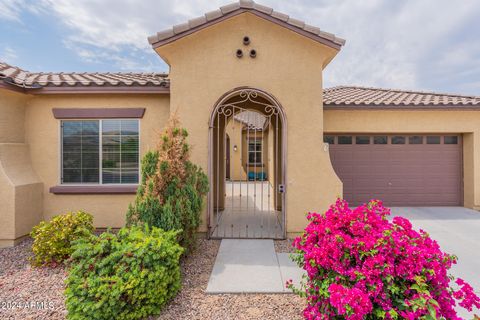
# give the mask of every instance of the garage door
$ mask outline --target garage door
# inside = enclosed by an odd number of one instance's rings
[[[462,205],[462,153],[461,136],[455,135],[349,135],[326,135],[323,140],[330,144],[330,155],[333,167],[344,184],[344,198],[352,205],[359,205],[371,199],[379,199],[389,206],[453,206]]]

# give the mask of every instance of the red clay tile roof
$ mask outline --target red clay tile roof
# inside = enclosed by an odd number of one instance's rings
[[[36,88],[56,86],[60,86],[71,87],[76,86],[117,87],[135,87],[156,86],[168,88],[169,84],[168,75],[164,73],[123,73],[119,72],[111,73],[66,73],[62,72],[58,73],[39,73],[29,72],[0,61],[0,81],[2,80],[6,83],[22,88]]]
[[[345,40],[337,37],[330,33],[323,31],[316,27],[309,25],[302,21],[292,18],[285,14],[274,11],[272,8],[258,4],[251,0],[240,0],[240,1],[223,6],[219,9],[207,13],[202,16],[192,19],[185,23],[173,26],[173,27],[159,32],[152,36],[148,37],[149,42],[153,47],[157,47],[163,43],[167,43],[185,35],[190,34],[209,25],[244,12],[249,12],[258,16],[269,20],[275,23],[279,24],[308,37],[338,49],[345,44]]]
[[[360,108],[364,109],[381,108],[409,108],[416,109],[420,108],[451,107],[480,107],[480,96],[474,96],[428,92],[353,86],[338,86],[324,89],[323,103],[326,109],[333,108],[342,108],[349,109]],[[27,89],[54,88],[71,88],[71,93],[80,92],[82,88],[110,88],[114,87],[123,88],[137,88],[154,87],[164,89],[164,93],[168,93],[170,82],[166,73],[50,73],[34,73],[0,62],[0,80],[15,87]]]
[[[409,107],[416,108],[423,107],[427,108],[432,107],[457,107],[480,106],[480,96],[472,96],[440,93],[402,90],[352,86],[339,86],[335,87],[324,89],[324,106],[328,108],[345,107],[346,109],[358,107],[367,108],[384,108],[382,107],[397,108]]]

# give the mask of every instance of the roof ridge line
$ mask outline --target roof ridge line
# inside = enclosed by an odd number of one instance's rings
[[[236,12],[241,13],[247,11],[255,12],[259,16],[292,29],[292,31],[298,30],[303,35],[339,50],[345,44],[346,40],[335,36],[334,34],[324,31],[317,27],[307,24],[303,21],[293,18],[286,14],[278,12],[271,8],[257,3],[252,0],[241,0],[222,6],[215,10],[206,13],[201,16],[193,18],[188,21],[160,31],[148,37],[148,42],[155,48],[163,43],[167,43],[178,37],[189,34],[210,24],[232,17]]]
[[[372,90],[390,92],[403,93],[418,94],[422,94],[439,95],[443,96],[462,97],[467,98],[480,99],[480,94],[479,96],[473,95],[459,94],[444,92],[440,92],[420,90],[406,89],[385,88],[368,86],[352,85],[339,85],[328,88],[323,89],[326,90],[331,90],[346,89],[350,88],[351,89]]]

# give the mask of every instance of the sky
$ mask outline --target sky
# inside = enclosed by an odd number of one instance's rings
[[[480,95],[480,0],[260,0],[256,2],[272,7],[277,11],[287,14],[347,40],[346,45],[324,72],[324,86],[353,85]],[[149,35],[228,4],[230,0],[7,0],[0,0],[0,60],[33,72],[90,71],[143,71],[168,72],[168,67],[151,48],[146,39]]]

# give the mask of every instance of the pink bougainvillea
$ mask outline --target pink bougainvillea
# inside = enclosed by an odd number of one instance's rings
[[[459,289],[455,290],[449,285],[452,278],[448,273],[452,265],[456,263],[456,257],[442,252],[436,241],[432,240],[426,232],[414,230],[409,220],[401,217],[394,217],[391,223],[387,218],[390,213],[389,209],[383,206],[381,201],[372,201],[367,204],[350,210],[346,201],[340,199],[323,214],[313,213],[308,214],[309,223],[302,236],[297,238],[294,243],[298,253],[295,257],[298,264],[306,270],[306,278],[301,288],[294,288],[290,281],[286,285],[307,298],[307,306],[304,312],[305,319],[345,319],[350,320],[373,319],[460,319],[455,312],[456,303],[470,311],[473,307],[480,308],[480,298],[475,295],[473,288],[461,279],[456,280]]]

